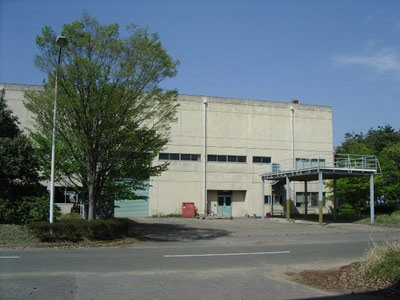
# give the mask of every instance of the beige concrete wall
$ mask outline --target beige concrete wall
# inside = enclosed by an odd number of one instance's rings
[[[243,192],[244,201],[236,202],[233,196],[232,216],[260,215],[262,203],[260,174],[265,170],[265,165],[252,163],[253,156],[266,156],[272,158],[272,162],[276,162],[291,159],[292,155],[291,130],[291,107],[294,107],[294,139],[295,157],[309,157],[311,153],[319,152],[321,158],[333,156],[332,118],[332,111],[330,107],[277,102],[224,98],[207,97],[207,154],[226,155],[242,155],[247,157],[247,163],[235,163],[207,162],[207,180],[208,200],[211,205],[211,209],[216,213],[217,191],[233,191],[233,194]],[[204,214],[204,148],[204,110],[203,97],[198,96],[180,95],[179,100],[180,104],[177,123],[172,126],[171,140],[164,152],[169,153],[186,153],[201,154],[201,162],[170,161],[170,169],[159,177],[152,179],[150,210],[151,214],[156,214],[161,207],[170,213],[188,197],[182,195],[190,195],[200,214]],[[318,184],[309,184],[309,192],[318,191]],[[303,191],[303,184],[296,184],[294,191]],[[271,194],[271,188],[266,183],[265,190],[265,195]],[[170,193],[174,195],[174,201],[170,200]],[[296,198],[294,193],[291,198]],[[166,205],[160,203],[170,203]]]
[[[40,86],[32,85],[10,84],[0,83],[0,94],[4,88],[4,98],[8,106],[18,118],[20,130],[24,130],[29,129],[33,129],[33,122],[32,113],[27,110],[24,105],[25,100],[24,93],[27,91],[35,91],[44,89]]]

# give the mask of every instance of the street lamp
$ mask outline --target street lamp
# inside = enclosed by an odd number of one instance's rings
[[[68,44],[68,39],[63,36],[57,36],[56,42],[59,47],[59,53],[58,58],[55,75],[55,91],[53,111],[52,137],[52,141],[51,162],[51,172],[50,195],[50,199],[49,218],[49,222],[53,224],[53,217],[54,197],[54,180],[55,158],[55,148],[56,126],[55,124],[56,120],[56,109],[57,103],[58,81],[58,71],[61,61],[62,48]]]

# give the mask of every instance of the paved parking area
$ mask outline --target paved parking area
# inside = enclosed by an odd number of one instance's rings
[[[271,240],[281,239],[287,237],[293,238],[308,235],[323,237],[332,237],[336,235],[345,234],[351,234],[364,237],[369,235],[373,236],[377,234],[390,235],[397,239],[400,233],[400,228],[391,228],[359,224],[341,223],[329,223],[321,226],[317,222],[297,221],[288,221],[282,218],[271,218],[263,219],[245,218],[223,219],[208,219],[184,218],[133,218],[137,232],[143,236],[147,240],[162,241],[210,240],[227,237],[231,238]]]

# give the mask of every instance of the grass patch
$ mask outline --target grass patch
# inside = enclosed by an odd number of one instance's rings
[[[391,226],[396,225],[400,226],[400,210],[397,210],[390,214],[382,214],[376,215],[375,222],[375,224],[380,225],[384,225]],[[360,223],[370,223],[370,219],[369,217],[360,220]]]
[[[363,277],[368,279],[372,281],[382,281],[386,282],[390,285],[396,284],[400,282],[400,244],[395,242],[388,242],[383,246],[379,246],[375,244],[366,254],[360,264],[360,273]]]
[[[339,212],[337,218],[337,222],[341,222],[350,223],[357,222],[361,223],[370,224],[370,217],[365,217],[365,215],[360,215],[351,211],[343,210]],[[400,226],[400,210],[397,210],[390,214],[376,214],[375,220],[375,224],[379,225],[396,226]],[[318,221],[320,215],[316,214],[309,214],[306,216],[303,214],[292,214],[292,218],[301,220]],[[324,214],[323,217],[324,222],[334,222],[334,215],[331,213],[327,214]]]
[[[286,275],[290,276],[294,281],[321,289],[335,291],[341,294],[357,293],[361,293],[366,296],[371,294],[371,300],[373,295],[385,296],[385,299],[400,299],[400,242],[388,242],[382,246],[380,246],[374,243],[371,249],[367,251],[360,262],[355,262],[337,269],[325,270],[306,270],[299,273],[295,273],[287,272]]]

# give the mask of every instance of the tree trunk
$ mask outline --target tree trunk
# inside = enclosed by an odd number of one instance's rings
[[[95,185],[94,175],[89,165],[89,169],[88,188],[88,197],[89,203],[88,220],[95,220],[96,216],[96,204]]]
[[[89,200],[89,206],[88,219],[91,220],[95,220],[96,215],[95,212],[96,209],[94,208],[96,207],[95,202],[94,185],[93,183],[89,183],[89,196],[88,194]]]

